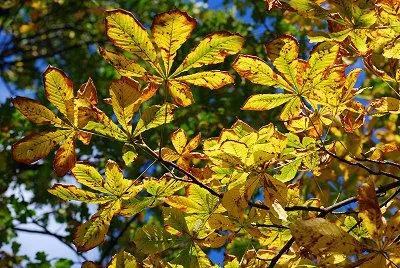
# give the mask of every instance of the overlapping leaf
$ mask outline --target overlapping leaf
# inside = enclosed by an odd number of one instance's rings
[[[84,190],[72,185],[65,185],[57,184],[48,190],[50,193],[64,200],[73,200],[90,203],[102,204],[101,208],[97,213],[92,216],[90,220],[79,226],[76,230],[74,238],[74,243],[77,247],[79,251],[86,251],[98,245],[104,241],[106,235],[111,221],[114,215],[120,214],[121,210],[127,210],[125,202],[135,198],[136,194],[142,189],[142,185],[138,185],[133,181],[124,179],[122,172],[118,165],[114,161],[108,160],[105,171],[106,178],[104,178],[98,173],[94,167],[80,163],[76,164],[72,171],[77,181],[95,191],[101,192],[100,193]],[[146,206],[142,207],[142,211],[149,204],[146,203]],[[141,210],[137,210],[138,214]]]
[[[21,97],[17,97],[13,102],[15,107],[25,116],[34,123],[39,124],[49,124],[61,129],[60,130],[31,134],[13,145],[13,156],[15,160],[29,164],[47,156],[52,149],[61,142],[64,142],[57,152],[54,162],[54,168],[58,176],[63,176],[74,166],[76,161],[75,150],[75,138],[80,139],[83,143],[89,144],[91,135],[80,130],[87,122],[95,117],[92,106],[97,104],[97,96],[96,89],[91,79],[80,87],[76,97],[74,97],[73,88],[73,82],[60,70],[50,65],[46,70],[43,75],[46,97],[61,113],[65,117],[65,122],[56,116],[52,111],[33,100]]]
[[[156,15],[151,26],[152,37],[156,46],[152,42],[146,30],[132,14],[124,10],[117,10],[106,11],[106,33],[114,45],[140,58],[150,65],[150,69],[144,68],[132,60],[127,59],[121,54],[100,49],[101,55],[123,75],[138,77],[145,81],[159,82],[164,81],[176,103],[182,106],[188,106],[194,102],[192,93],[188,84],[217,89],[223,86],[234,82],[233,77],[227,72],[217,70],[200,72],[182,76],[181,74],[195,68],[223,62],[227,56],[238,53],[243,46],[244,40],[240,35],[226,32],[218,32],[205,37],[196,48],[192,50],[175,71],[171,71],[177,51],[189,37],[196,25],[196,20],[183,11],[173,10]],[[161,56],[161,63],[157,58],[157,50]]]
[[[183,129],[177,129],[171,136],[171,140],[175,150],[171,149],[167,147],[162,148],[161,153],[162,158],[168,161],[176,161],[177,164],[182,167],[187,168],[189,167],[188,159],[193,158],[198,158],[200,159],[205,157],[202,153],[191,152],[198,147],[201,139],[201,134],[196,135],[192,140],[188,141],[188,138],[186,134]]]

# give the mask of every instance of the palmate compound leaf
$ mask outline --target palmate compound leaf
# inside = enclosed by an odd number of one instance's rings
[[[242,109],[249,110],[268,110],[286,103],[280,115],[280,119],[286,121],[301,115],[302,106],[302,102],[308,99],[312,91],[318,90],[318,85],[330,71],[331,67],[338,62],[339,45],[327,42],[315,46],[308,61],[298,59],[299,47],[297,41],[294,37],[287,35],[283,35],[266,44],[266,50],[269,59],[278,72],[276,72],[264,61],[257,57],[248,55],[239,55],[232,67],[243,77],[254,83],[285,90],[286,94],[260,94],[252,96],[248,99]]]
[[[348,256],[361,252],[363,248],[359,241],[336,225],[323,218],[312,218],[314,219],[303,220],[299,220],[290,225],[290,229],[297,244],[305,248],[315,256],[320,256],[324,254],[344,254]]]
[[[171,136],[171,140],[175,150],[171,149],[167,147],[162,148],[161,153],[162,159],[169,161],[176,161],[177,164],[182,167],[187,168],[189,167],[188,159],[192,158],[196,158],[201,159],[205,157],[205,155],[198,153],[192,151],[198,147],[201,139],[201,134],[196,135],[192,140],[188,141],[188,138],[186,134],[183,129],[177,129]]]
[[[57,184],[47,191],[65,201],[72,200],[90,203],[102,204],[100,210],[93,215],[90,220],[77,227],[74,236],[74,243],[79,251],[86,251],[98,245],[104,241],[111,221],[114,215],[120,214],[122,209],[129,210],[126,206],[124,202],[135,198],[136,194],[142,189],[142,185],[137,185],[134,181],[128,180],[123,178],[123,173],[115,161],[108,160],[105,170],[106,180],[96,171],[94,167],[80,163],[76,164],[72,171],[77,181],[93,190],[101,193],[96,193],[89,191],[80,189],[72,185],[65,185]],[[143,206],[133,212],[138,213],[146,207]],[[122,215],[130,215],[127,211]]]
[[[241,35],[224,32],[218,32],[205,37],[196,48],[192,50],[182,63],[175,71],[171,72],[171,68],[177,51],[188,38],[196,25],[196,21],[185,12],[178,10],[173,10],[156,15],[151,27],[152,34],[156,47],[151,42],[148,33],[132,14],[126,11],[118,9],[107,11],[106,16],[106,23],[107,35],[116,46],[131,53],[149,63],[151,69],[144,68],[120,54],[100,49],[100,54],[123,75],[132,76],[148,81],[158,82],[165,81],[168,88],[175,102],[182,106],[188,106],[194,102],[192,93],[188,84],[216,89],[234,82],[233,77],[227,72],[217,70],[207,71],[202,71],[187,75],[180,75],[190,70],[207,65],[215,64],[223,62],[227,56],[238,53],[243,45],[244,39]],[[160,52],[162,64],[157,61],[156,50]]]
[[[43,75],[46,97],[62,114],[66,118],[65,122],[55,115],[52,111],[33,100],[21,97],[17,97],[13,102],[15,107],[32,122],[38,124],[49,124],[62,129],[58,130],[44,132],[29,135],[13,145],[12,153],[15,160],[28,164],[32,163],[47,156],[52,149],[58,144],[63,142],[54,159],[54,168],[58,176],[64,176],[67,172],[73,168],[76,162],[75,148],[76,138],[80,139],[85,144],[89,144],[91,135],[77,129],[83,127],[87,122],[95,117],[92,106],[97,104],[97,96],[96,89],[91,78],[81,86],[77,93],[77,97],[74,97],[73,88],[73,82],[60,70],[50,65],[46,70]]]

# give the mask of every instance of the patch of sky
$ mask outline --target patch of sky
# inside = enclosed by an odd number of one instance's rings
[[[220,266],[221,267],[223,267],[223,258],[220,257],[223,256],[224,256],[226,250],[225,247],[224,247],[217,249],[213,249],[209,250],[208,254],[207,254],[211,261],[216,264]]]

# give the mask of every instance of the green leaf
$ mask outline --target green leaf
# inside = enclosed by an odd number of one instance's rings
[[[176,106],[171,104],[167,103],[161,106],[155,105],[148,108],[143,112],[137,125],[133,133],[133,136],[137,136],[143,132],[149,129],[154,128],[170,122],[174,119],[173,114],[175,107]]]

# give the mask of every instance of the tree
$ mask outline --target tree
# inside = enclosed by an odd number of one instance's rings
[[[75,91],[72,80],[60,69],[49,65],[43,75],[45,96],[55,109],[50,109],[33,99],[17,96],[12,104],[28,119],[34,123],[48,126],[42,132],[30,134],[12,146],[13,159],[28,165],[46,157],[59,144],[54,159],[54,171],[61,178],[70,172],[81,186],[56,183],[47,192],[65,201],[73,200],[98,205],[98,211],[81,224],[70,214],[73,243],[79,253],[107,243],[97,264],[107,263],[108,254],[114,253],[108,267],[131,267],[141,263],[148,265],[195,267],[210,267],[212,263],[207,255],[214,249],[224,249],[223,264],[228,267],[250,266],[259,267],[335,266],[396,267],[400,263],[399,248],[399,211],[400,173],[397,120],[400,107],[398,82],[400,78],[398,38],[399,3],[387,0],[346,2],[342,1],[296,1],[265,1],[265,18],[260,20],[268,26],[268,11],[273,10],[275,16],[297,24],[296,33],[287,31],[268,40],[265,46],[266,57],[257,49],[247,48],[243,35],[225,31],[211,32],[194,45],[190,37],[196,30],[197,21],[186,12],[176,9],[165,11],[154,16],[149,32],[132,13],[122,9],[112,9],[105,12],[105,33],[114,46],[98,49],[104,59],[121,75],[110,83],[108,96],[101,105],[94,81],[90,78]],[[211,126],[209,133],[187,123],[185,110],[196,105],[214,110],[215,97],[201,98],[192,93],[199,87],[234,92],[241,84],[259,86],[261,94],[250,94],[246,101],[238,96],[245,117],[222,129]],[[104,154],[99,159],[84,157],[90,155],[89,149],[76,153],[77,140]],[[119,144],[118,150],[108,151],[100,141],[105,139]],[[8,256],[3,260],[18,263],[18,256]],[[367,77],[358,88],[357,80],[361,73]],[[235,106],[229,106],[229,113],[241,115]],[[119,232],[106,241],[110,228]],[[90,267],[96,264],[86,259],[83,265]],[[131,169],[136,169],[137,175],[129,178]],[[318,27],[312,28],[308,26],[311,21]],[[312,41],[299,44],[298,39]],[[221,123],[205,119],[208,124]],[[319,30],[327,24],[328,31]]]

